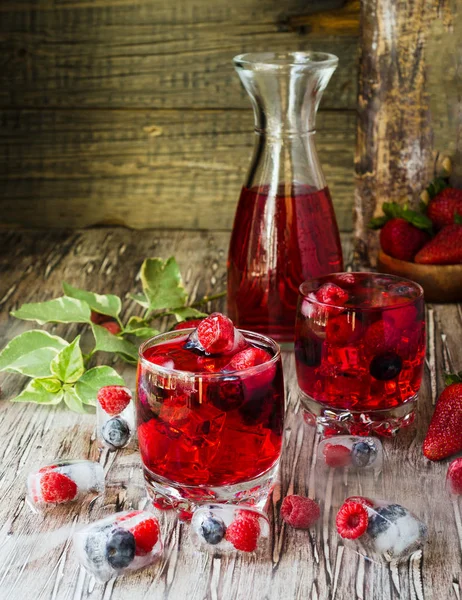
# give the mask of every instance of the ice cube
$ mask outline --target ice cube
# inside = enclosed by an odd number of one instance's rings
[[[455,495],[462,495],[462,457],[452,460],[448,467],[446,479],[446,486],[449,493]]]
[[[37,470],[30,473],[27,480],[28,500],[36,507],[59,504],[83,499],[88,493],[98,494],[103,492],[105,487],[103,467],[99,463],[86,460],[67,460],[59,459]]]
[[[120,414],[114,415],[108,414],[97,401],[97,433],[98,445],[100,449],[106,448],[112,451],[127,447],[132,440],[135,429],[135,417],[133,400],[132,400]]]
[[[377,472],[381,472],[383,461],[383,450],[381,442],[378,438],[343,435],[339,435],[326,438],[319,443],[317,451],[317,465],[326,468],[337,468],[346,467],[357,470],[373,470]]]
[[[210,355],[232,355],[246,348],[247,343],[243,335],[239,330],[235,328],[231,320],[227,317],[219,313],[213,313],[201,321],[196,329],[189,335],[187,340],[184,345],[184,348],[201,354]]]
[[[269,535],[269,524],[268,519],[264,513],[250,506],[222,504],[207,504],[199,507],[194,513],[191,523],[191,534],[194,545],[201,551],[224,554],[238,551],[249,552],[261,551],[266,546]]]
[[[354,549],[360,554],[374,561],[385,563],[393,561],[399,562],[405,560],[414,552],[423,546],[427,538],[427,526],[410,511],[406,508],[396,503],[367,499],[362,505],[367,514],[367,527],[363,534],[353,539],[345,539],[345,544]],[[341,536],[343,532],[338,529]]]
[[[145,511],[124,511],[92,523],[75,533],[73,540],[78,560],[91,575],[101,582],[106,582],[114,577],[141,569],[152,564],[160,557],[163,547],[159,523],[153,514]]]

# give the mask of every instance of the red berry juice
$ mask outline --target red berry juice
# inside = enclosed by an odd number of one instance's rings
[[[231,318],[238,327],[265,334],[284,342],[293,341],[293,335],[299,287],[304,280],[343,270],[342,248],[328,187],[314,192],[309,186],[291,185],[287,192],[282,184],[276,194],[267,186],[242,190],[236,213],[228,260],[228,310]]]
[[[302,284],[296,324],[295,354],[298,381],[307,409],[318,417],[330,408],[332,415],[344,412],[342,419],[348,425],[348,414],[356,423],[353,428],[345,427],[353,433],[366,434],[375,430],[379,433],[386,433],[387,426],[380,423],[382,410],[384,421],[388,419],[391,430],[402,425],[398,421],[406,414],[406,410],[399,410],[405,403],[414,401],[421,384],[426,346],[423,296],[420,286],[409,281],[386,275],[367,273],[345,273],[321,278]]]
[[[139,363],[137,379],[137,403],[138,439],[147,481],[164,481],[185,486],[227,486],[255,479],[267,472],[277,463],[281,450],[284,413],[284,396],[281,358],[274,345],[257,344],[255,340],[245,339],[253,346],[262,348],[267,354],[268,362],[240,371],[231,371],[226,368],[233,356],[208,356],[183,348],[190,332],[176,331],[160,336],[165,339],[145,348]]]

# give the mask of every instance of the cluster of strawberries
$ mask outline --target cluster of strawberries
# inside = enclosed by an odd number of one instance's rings
[[[373,219],[369,226],[374,229],[381,229],[380,236],[380,244],[384,253],[394,258],[404,261],[430,265],[449,265],[462,264],[462,189],[445,187],[434,196],[420,212],[409,209],[395,203],[384,203],[383,207],[384,215]]]

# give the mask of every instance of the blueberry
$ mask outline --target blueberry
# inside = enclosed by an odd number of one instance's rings
[[[314,336],[308,336],[310,337],[302,340],[297,340],[295,344],[295,356],[297,361],[302,364],[309,367],[316,367],[321,364],[322,350],[322,340]]]
[[[374,461],[377,454],[377,450],[375,444],[372,442],[369,443],[364,441],[360,441],[362,442],[357,442],[352,445],[351,456],[352,464],[357,467],[366,467]]]
[[[183,346],[184,349],[189,350],[202,356],[207,354],[198,339],[197,330],[194,330],[188,337],[186,341]]]
[[[119,528],[112,532],[106,544],[106,558],[109,564],[115,569],[122,569],[128,566],[134,558],[136,549],[136,544],[134,535],[129,531]]]
[[[397,377],[401,371],[402,367],[402,359],[396,354],[392,352],[387,352],[376,356],[371,362],[369,369],[372,376],[376,379],[382,381],[388,381]]]
[[[128,443],[130,436],[130,428],[127,422],[119,415],[108,420],[102,427],[101,432],[104,441],[113,449],[123,448]]]
[[[200,532],[205,541],[209,544],[215,545],[222,541],[224,537],[226,529],[224,522],[220,518],[210,515],[201,523],[200,528]]]
[[[392,504],[377,509],[375,514],[369,517],[369,522],[367,531],[373,538],[384,532],[389,528],[391,523],[395,523],[400,518],[408,514],[407,510],[400,505],[396,504]]]

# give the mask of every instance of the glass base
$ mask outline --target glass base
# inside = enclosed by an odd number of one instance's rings
[[[143,465],[143,468],[147,491],[152,500],[155,507],[164,510],[172,509],[181,512],[193,512],[197,506],[210,503],[241,504],[248,505],[263,511],[271,493],[277,477],[279,466],[279,459],[273,467],[257,478],[244,482],[227,486],[209,487],[204,485],[198,486],[181,485],[180,483],[170,481],[152,472]]]
[[[300,401],[304,414],[304,420],[308,425],[316,426],[319,432],[324,436],[348,434],[360,436],[377,435],[387,437],[395,436],[400,429],[410,426],[415,418],[415,413],[417,394],[411,397],[404,403],[399,406],[388,409],[365,411],[356,411],[349,409],[332,408],[319,403],[300,390]]]

